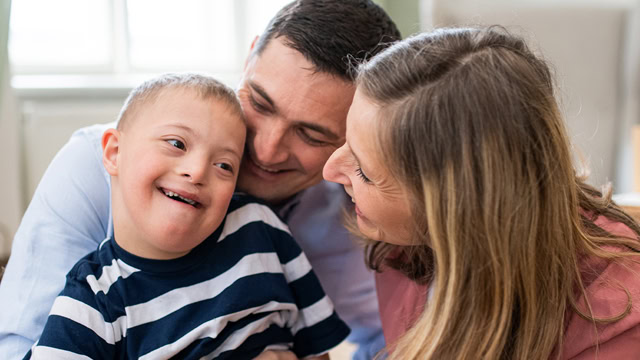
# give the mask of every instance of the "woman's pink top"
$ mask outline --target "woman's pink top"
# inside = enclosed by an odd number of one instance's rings
[[[624,311],[627,306],[628,300],[626,293],[616,285],[621,284],[631,295],[632,308],[629,314],[619,321],[606,325],[597,325],[597,336],[593,322],[584,319],[573,311],[567,314],[567,325],[562,348],[562,359],[587,360],[597,359],[608,360],[640,359],[640,264],[627,263],[631,270],[616,262],[608,263],[600,259],[583,263],[583,269],[592,269],[592,275],[583,274],[583,280],[595,317],[608,317],[617,315]],[[428,285],[419,285],[409,279],[396,270],[385,268],[384,272],[376,274],[377,291],[383,330],[387,344],[391,345],[410,328],[421,313],[427,300]],[[602,216],[595,221],[597,225],[614,234],[634,237],[634,233],[623,224],[612,222]],[[586,309],[583,296],[578,301],[581,309]],[[640,256],[633,260],[640,261]]]

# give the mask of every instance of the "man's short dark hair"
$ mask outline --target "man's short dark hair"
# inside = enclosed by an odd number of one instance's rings
[[[384,10],[370,0],[297,0],[283,7],[270,22],[255,46],[254,54],[259,56],[271,40],[284,36],[286,45],[298,51],[315,66],[315,71],[328,73],[350,81],[354,78],[352,62],[357,62],[372,57],[391,43],[401,39],[401,35],[395,24]]]

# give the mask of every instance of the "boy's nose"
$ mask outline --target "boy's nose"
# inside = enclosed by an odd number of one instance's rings
[[[186,161],[180,172],[181,176],[185,177],[192,183],[199,185],[205,184],[208,174],[210,166],[209,161],[194,157]]]

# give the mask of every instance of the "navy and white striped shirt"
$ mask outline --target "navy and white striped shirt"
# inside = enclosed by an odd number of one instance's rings
[[[222,224],[210,237],[185,256],[174,260],[154,260],[141,258],[126,252],[111,239],[105,240],[98,249],[81,259],[68,274],[65,287],[54,303],[41,337],[25,358],[97,359],[108,358],[165,359],[169,358],[192,359],[252,359],[266,349],[290,349],[300,358],[324,353],[341,342],[349,333],[348,327],[339,319],[304,254],[290,235],[286,226],[267,206],[258,203],[249,197],[236,195]]]

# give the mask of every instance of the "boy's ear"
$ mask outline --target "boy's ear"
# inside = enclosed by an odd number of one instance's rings
[[[108,129],[103,134],[101,143],[103,151],[102,161],[104,166],[108,173],[112,176],[116,176],[118,173],[118,161],[120,133],[117,129]]]
[[[257,42],[259,38],[259,36],[255,36],[255,37],[252,42],[250,48],[250,50],[245,60],[244,67],[245,70],[246,68],[246,67],[252,55],[252,53]]]

